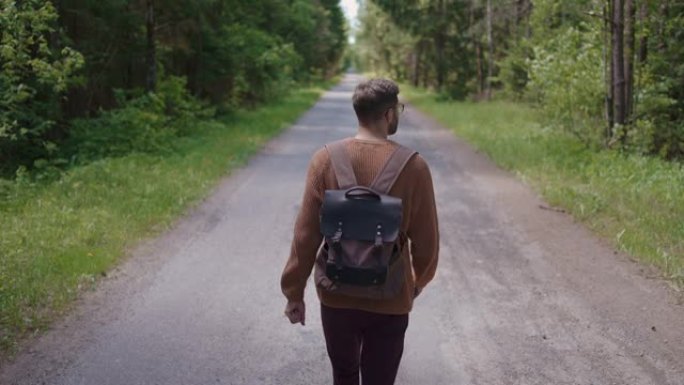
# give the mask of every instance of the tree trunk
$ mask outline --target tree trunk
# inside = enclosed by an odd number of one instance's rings
[[[493,56],[494,52],[492,34],[492,9],[491,0],[487,0],[486,7],[486,25],[487,41],[488,49],[487,68],[486,91],[486,96],[485,94],[487,100],[491,99],[491,79],[493,75]]]
[[[155,29],[154,4],[154,0],[146,0],[146,23],[147,41],[146,64],[147,69],[146,86],[146,90],[153,93],[156,89],[157,72],[156,61],[156,52]]]
[[[529,19],[529,17],[532,13],[534,8],[534,5],[532,1],[528,0],[526,2],[526,14],[528,18],[528,20],[525,24],[525,37],[529,39],[532,35],[532,24]]]
[[[414,57],[412,77],[412,83],[415,88],[419,85],[420,71],[420,64],[422,53],[422,45],[424,44],[420,40],[417,45],[414,53]]]
[[[624,5],[623,0],[614,0],[613,5],[612,27],[613,31],[612,47],[613,61],[614,118],[615,124],[624,125],[626,120],[625,91],[624,54]]]
[[[383,60],[382,66],[383,70],[388,71],[386,72],[391,72],[392,68],[391,63],[391,56],[392,52],[388,48],[384,48],[382,52],[382,56]]]
[[[612,132],[614,124],[614,113],[613,109],[614,91],[613,85],[615,76],[614,75],[613,57],[611,51],[612,45],[611,41],[613,33],[612,24],[608,15],[612,15],[612,0],[607,0],[604,4],[603,12],[604,28],[604,73],[606,85],[606,93],[605,108],[607,127],[605,137],[607,143],[612,137]]]
[[[431,63],[429,61],[433,54],[430,51],[430,44],[423,46],[427,50],[423,56],[424,64],[420,67],[422,67],[422,74],[421,72],[422,78],[423,88],[429,88],[430,79],[432,67]]]
[[[439,0],[437,4],[438,18],[438,23],[437,34],[435,40],[436,57],[437,61],[436,66],[436,73],[437,89],[442,92],[445,81],[446,65],[444,58],[444,51],[446,43],[444,16],[445,11],[444,8],[444,0]]]
[[[635,40],[635,24],[636,8],[634,5],[634,0],[625,0],[624,49],[624,54],[625,104],[625,117],[627,122],[631,121],[633,102],[634,68]]]
[[[199,74],[201,70],[202,66],[201,57],[202,59],[203,45],[203,36],[201,31],[197,34],[197,38],[193,52],[188,61],[187,67],[188,87],[195,96],[201,96],[201,91],[199,81]]]
[[[641,27],[644,31],[640,38],[639,46],[638,59],[639,64],[643,64],[646,62],[648,54],[648,35],[645,31],[645,28]],[[648,11],[647,2],[644,0],[642,0],[640,7],[639,14],[639,24],[642,26],[646,25],[648,16]]]
[[[530,24],[527,20],[531,6],[528,0],[515,0],[515,13],[516,37],[529,37],[528,31],[529,33]]]
[[[665,36],[666,32],[666,25],[669,18],[669,0],[661,1],[659,12],[660,13],[658,31],[658,51],[663,52],[667,50],[667,41],[668,37]]]
[[[480,39],[476,38],[477,39],[473,39],[475,58],[475,63],[477,86],[477,98],[479,99],[483,97],[484,87],[484,72],[482,56],[482,45]],[[468,24],[467,29],[471,29],[476,23],[476,5],[472,3],[469,7],[468,20]]]
[[[60,31],[65,29],[64,18],[64,11],[62,6],[62,2],[58,0],[53,0],[53,4],[57,15],[57,20],[56,20],[58,27],[49,33],[49,45],[51,49],[57,51],[60,44]]]
[[[436,75],[437,89],[442,92],[445,78],[445,73],[444,52],[445,39],[441,30],[437,35],[435,41],[436,47],[435,45],[437,59],[436,68]]]
[[[484,73],[483,69],[482,50],[482,46],[479,41],[476,41],[475,44],[476,59],[477,79],[478,93],[478,97],[482,97],[484,90]]]

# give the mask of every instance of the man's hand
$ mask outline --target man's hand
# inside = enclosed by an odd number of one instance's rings
[[[305,325],[305,304],[302,300],[298,302],[288,302],[284,312],[292,324],[301,323],[301,325]]]

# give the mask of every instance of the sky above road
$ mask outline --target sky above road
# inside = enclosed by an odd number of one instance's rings
[[[346,17],[351,22],[356,19],[358,11],[358,5],[357,0],[341,0],[340,3],[342,7]]]
[[[352,30],[352,32],[357,24],[357,17],[359,5],[358,4],[358,0],[339,0],[345,15]],[[350,43],[354,43],[353,32],[349,36]]]

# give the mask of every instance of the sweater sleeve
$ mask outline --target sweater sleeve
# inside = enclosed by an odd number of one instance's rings
[[[318,250],[323,238],[320,232],[320,222],[319,215],[325,189],[323,174],[327,156],[326,149],[321,149],[314,155],[309,165],[302,202],[295,224],[293,240],[291,246],[290,254],[281,277],[281,289],[286,298],[290,301],[302,301],[307,280],[312,270]]]
[[[438,261],[439,245],[439,231],[432,177],[428,166],[422,157],[416,155],[416,164],[415,169],[416,175],[410,214],[409,225],[407,234],[411,242],[411,255],[416,287],[423,288],[431,281],[435,274]]]

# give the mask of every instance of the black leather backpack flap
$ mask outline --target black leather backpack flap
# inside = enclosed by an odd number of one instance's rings
[[[321,211],[321,234],[326,237],[333,237],[340,227],[339,223],[342,222],[342,238],[374,242],[379,224],[383,242],[394,242],[398,237],[402,219],[402,202],[400,198],[379,194],[371,198],[349,197],[349,190],[326,190]]]

